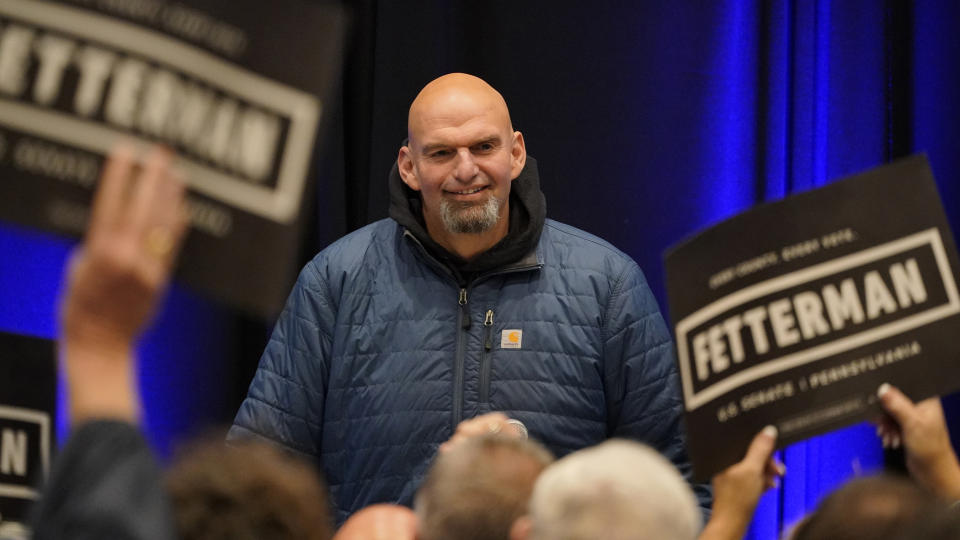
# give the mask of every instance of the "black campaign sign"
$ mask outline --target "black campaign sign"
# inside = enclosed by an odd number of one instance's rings
[[[53,421],[56,404],[56,375],[54,345],[51,341],[0,332],[0,514],[4,523],[25,523],[29,506],[38,496],[37,488],[48,473],[53,442]]]
[[[276,2],[204,0],[185,4],[166,0],[5,0],[0,6],[0,179],[0,217],[64,233],[81,235],[86,225],[88,206],[105,155],[119,140],[166,144],[176,150],[190,189],[189,209],[192,232],[184,249],[180,275],[189,282],[242,307],[270,315],[279,309],[293,279],[304,195],[320,124],[339,77],[344,20],[339,8],[294,0]]]
[[[44,412],[23,408],[0,406],[0,497],[27,499],[35,499],[37,495],[34,483],[45,475],[49,463],[50,449],[50,416]],[[9,516],[9,512],[5,512],[4,516]]]
[[[666,258],[667,278],[692,457],[697,476],[704,479],[742,458],[750,439],[767,423],[778,426],[781,446],[867,417],[876,411],[875,389],[883,382],[894,383],[916,400],[955,389],[958,379],[954,361],[957,350],[948,337],[960,330],[960,297],[957,290],[957,256],[929,168],[922,157],[914,157],[746,212],[701,233],[671,251]]]

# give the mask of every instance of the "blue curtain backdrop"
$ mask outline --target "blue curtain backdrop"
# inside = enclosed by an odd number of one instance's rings
[[[346,0],[355,15],[338,116],[340,136],[317,171],[319,208],[344,207],[343,218],[319,214],[314,252],[337,234],[386,215],[385,177],[405,129],[406,107],[424,82],[447,71],[467,71],[486,78],[507,97],[516,127],[524,131],[530,153],[539,159],[550,216],[606,238],[640,262],[665,311],[661,255],[664,249],[701,228],[764,201],[774,200],[916,151],[927,152],[956,236],[960,207],[960,5],[955,1],[830,0],[591,2],[515,2],[457,3],[423,0],[414,9],[402,2]],[[176,285],[157,325],[141,346],[148,429],[158,448],[166,454],[175,439],[209,422],[228,422],[242,395],[232,390],[233,378],[244,388],[255,363],[238,366],[237,358],[257,355],[262,342],[241,334],[252,327],[227,310]],[[878,470],[885,459],[871,427],[862,424],[791,446],[781,453],[789,472],[781,487],[764,496],[748,538],[772,539],[812,508],[823,495],[853,475]],[[0,329],[47,337],[55,336],[55,300],[70,242],[2,224],[0,236]]]

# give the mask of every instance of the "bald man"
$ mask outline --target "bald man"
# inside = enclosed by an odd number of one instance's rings
[[[577,229],[547,219],[535,161],[527,156],[523,135],[513,129],[503,96],[478,77],[451,73],[429,83],[409,107],[408,139],[389,178],[390,216],[346,236],[322,251],[303,270],[276,327],[230,434],[267,439],[316,461],[324,472],[341,522],[354,511],[377,501],[409,505],[440,444],[453,435],[476,431],[475,417],[498,410],[505,414],[483,417],[489,431],[500,431],[506,418],[520,419],[531,434],[559,456],[615,436],[641,440],[664,454],[688,477],[690,472],[680,422],[681,404],[669,333],[641,271],[633,260],[606,242]],[[700,505],[709,506],[709,492],[700,486]]]
[[[389,504],[376,504],[367,507],[353,514],[336,533],[332,540],[416,540],[417,521],[414,512],[410,509],[404,506]]]

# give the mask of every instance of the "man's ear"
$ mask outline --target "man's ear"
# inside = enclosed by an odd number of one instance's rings
[[[413,190],[420,191],[420,183],[414,171],[414,163],[411,155],[412,151],[409,146],[404,146],[400,148],[397,160],[398,170],[404,183]]]
[[[529,516],[523,515],[516,519],[509,530],[509,540],[527,540],[530,536],[532,526],[532,522]]]
[[[511,162],[512,166],[511,171],[511,179],[515,179],[523,169],[525,165],[527,154],[526,154],[524,138],[521,132],[515,131],[513,134],[513,145],[511,149]]]

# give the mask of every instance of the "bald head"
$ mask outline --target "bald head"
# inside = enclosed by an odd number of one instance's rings
[[[416,533],[416,517],[412,510],[406,507],[392,504],[376,504],[367,507],[355,513],[347,520],[334,537],[333,540],[414,540]]]
[[[411,105],[408,120],[408,144],[400,148],[397,161],[398,171],[404,183],[421,195],[423,216],[429,236],[447,250],[465,260],[470,260],[498,243],[508,232],[510,184],[521,172],[525,164],[526,152],[522,134],[512,129],[509,112],[502,96],[483,80],[467,74],[456,73],[443,76],[431,82],[420,92]]]
[[[507,132],[513,131],[507,104],[501,94],[482,79],[472,75],[461,73],[450,73],[433,80],[422,89],[410,106],[408,117],[408,137],[412,141],[418,140],[424,132],[439,123],[450,123],[461,124],[479,115],[487,116]]]

